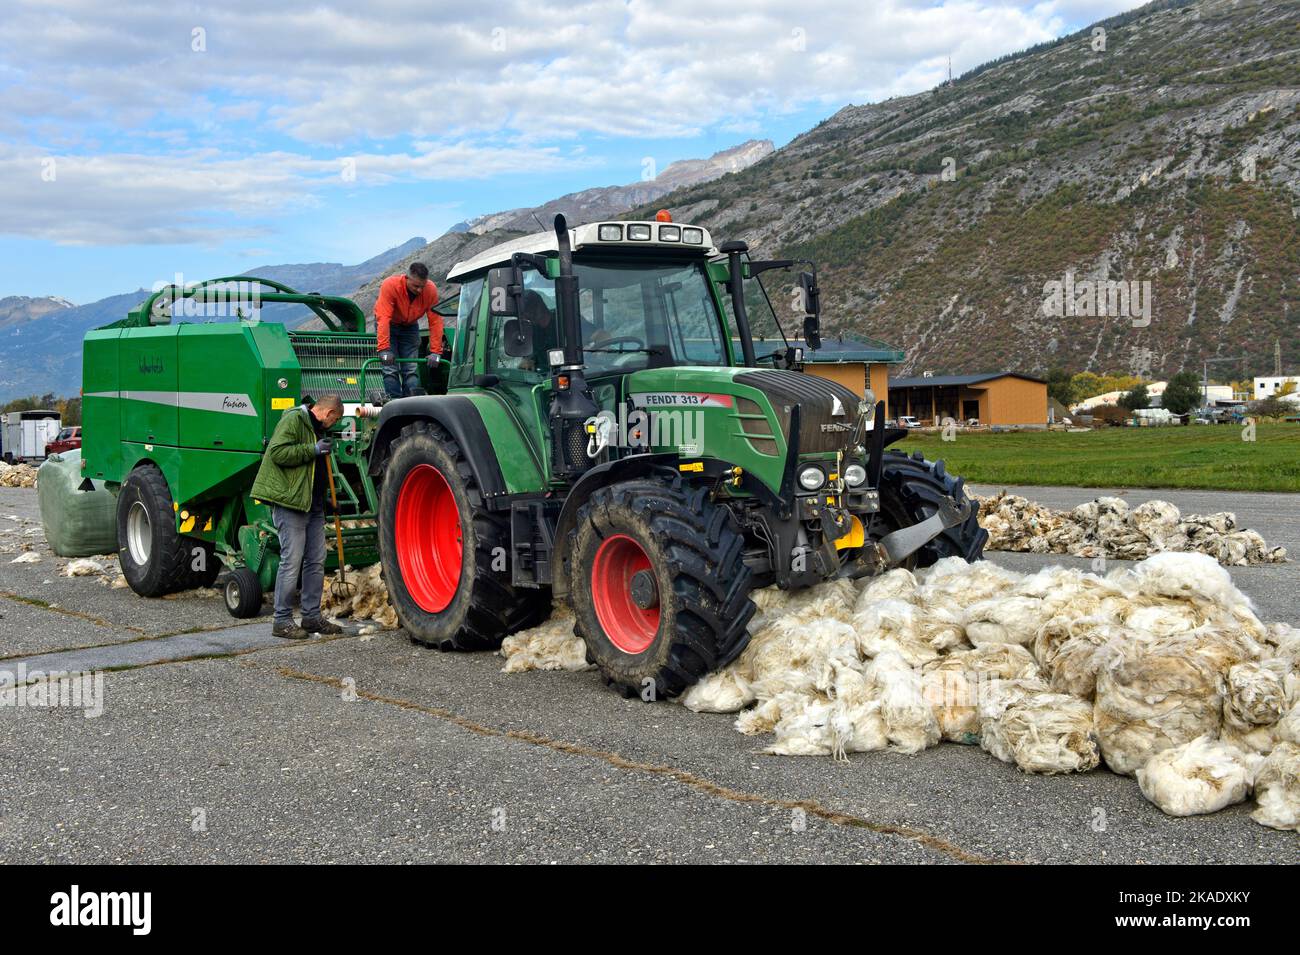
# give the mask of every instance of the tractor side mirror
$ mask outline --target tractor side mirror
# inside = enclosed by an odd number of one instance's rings
[[[798,278],[798,286],[801,291],[801,299],[805,315],[803,322],[804,339],[810,349],[815,350],[821,348],[820,323],[820,306],[819,289],[814,272],[800,272]]]
[[[517,358],[530,358],[534,357],[533,346],[533,325],[531,321],[518,318],[512,318],[505,322],[502,331],[504,352],[507,356]]]
[[[488,282],[489,302],[489,310],[492,315],[514,316],[519,314],[519,305],[523,293],[522,270],[516,265],[493,268],[489,272]]]

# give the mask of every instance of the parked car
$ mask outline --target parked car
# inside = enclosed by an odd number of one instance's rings
[[[71,450],[81,448],[82,443],[81,432],[81,426],[64,427],[53,441],[45,443],[45,456],[56,453],[61,453]]]
[[[921,422],[916,418],[912,416],[900,416],[898,419],[898,423],[899,427],[910,429],[919,428],[921,427]]]

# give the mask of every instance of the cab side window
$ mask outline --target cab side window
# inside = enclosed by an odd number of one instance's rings
[[[484,278],[477,278],[465,284],[461,290],[458,305],[455,340],[452,351],[452,369],[450,385],[468,385],[472,383],[479,310],[485,283]]]
[[[520,317],[492,315],[487,364],[489,370],[515,379],[540,380],[550,374],[548,352],[558,344],[558,325],[553,281],[532,270],[524,271],[524,291]],[[532,329],[532,346],[530,356],[507,355],[504,336],[520,321],[530,322]]]

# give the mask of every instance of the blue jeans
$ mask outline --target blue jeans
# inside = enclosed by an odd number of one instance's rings
[[[297,511],[277,505],[273,507],[273,522],[278,534],[280,546],[280,558],[274,592],[274,622],[279,623],[293,623],[294,597],[301,577],[301,605],[304,619],[320,618],[326,551],[324,511],[323,503],[308,513]]]
[[[398,363],[394,368],[383,368],[383,374],[385,391],[390,398],[397,398],[412,394],[420,387],[418,365],[413,363],[402,364]],[[392,323],[390,327],[390,345],[397,359],[418,357],[420,338],[420,331],[418,323],[403,325]]]

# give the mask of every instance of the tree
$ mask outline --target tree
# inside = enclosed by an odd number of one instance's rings
[[[1121,396],[1118,402],[1120,407],[1131,411],[1135,411],[1148,408],[1151,404],[1146,384],[1138,384]]]
[[[1181,415],[1186,414],[1199,406],[1202,400],[1201,384],[1197,375],[1190,371],[1183,371],[1173,376],[1168,382],[1162,397],[1162,406],[1173,414]]]
[[[1249,413],[1253,416],[1259,418],[1280,418],[1300,413],[1300,405],[1284,400],[1281,396],[1274,395],[1255,401],[1249,405]]]
[[[1067,407],[1074,403],[1077,399],[1071,376],[1064,368],[1056,367],[1049,371],[1047,377],[1047,390],[1049,396]]]
[[[1103,393],[1102,377],[1092,372],[1080,372],[1072,377],[1071,383],[1076,402]]]

